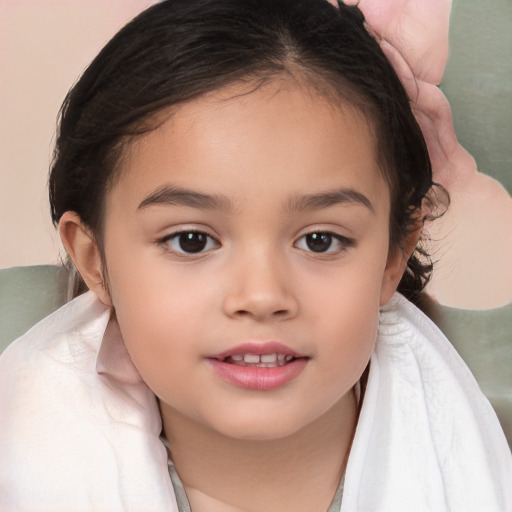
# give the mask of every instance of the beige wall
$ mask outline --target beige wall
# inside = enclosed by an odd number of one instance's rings
[[[69,87],[102,46],[124,23],[153,2],[149,0],[0,0],[0,267],[45,263],[58,261],[59,245],[50,220],[46,189],[47,174],[54,134],[56,114]]]

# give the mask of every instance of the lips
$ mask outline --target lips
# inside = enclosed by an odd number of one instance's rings
[[[222,353],[211,356],[208,360],[217,374],[224,380],[239,387],[256,390],[271,390],[283,386],[298,376],[307,365],[309,358],[292,350],[281,343],[275,342],[249,343],[241,345]]]

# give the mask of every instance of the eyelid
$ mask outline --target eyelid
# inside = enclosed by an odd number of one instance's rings
[[[310,255],[313,255],[317,257],[323,257],[336,256],[343,253],[349,249],[356,246],[356,241],[355,239],[341,234],[331,229],[324,228],[320,227],[321,228],[311,228],[306,231],[301,233],[297,238],[294,246]],[[302,240],[305,240],[306,237],[312,234],[322,234],[330,236],[340,244],[340,247],[334,250],[329,250],[322,252],[316,252],[308,248],[298,247],[298,243]]]
[[[158,238],[155,242],[166,252],[170,253],[176,256],[191,259],[195,259],[203,257],[214,249],[220,247],[220,241],[206,229],[202,229],[195,227],[190,227],[182,226],[167,234]],[[205,235],[209,240],[215,243],[216,247],[205,249],[198,252],[187,252],[174,249],[169,245],[169,241],[177,239],[181,235],[187,233],[197,233]]]
[[[185,222],[181,223],[178,223],[174,225],[169,225],[164,228],[159,230],[162,234],[155,237],[155,242],[165,241],[163,240],[169,239],[182,233],[201,233],[206,235],[217,241],[219,244],[219,237],[211,227],[207,225],[200,223],[196,223],[192,222],[190,223]]]

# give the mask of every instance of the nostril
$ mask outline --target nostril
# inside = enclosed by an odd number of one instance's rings
[[[238,317],[267,317],[267,314],[260,314],[257,312],[252,312],[248,310],[244,310],[240,309],[240,310],[235,311],[234,315]],[[284,318],[288,316],[289,312],[287,309],[283,309],[270,312],[268,318],[272,317],[276,318]]]

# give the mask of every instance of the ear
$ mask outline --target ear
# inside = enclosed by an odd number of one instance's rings
[[[393,296],[398,286],[407,266],[408,261],[416,247],[420,236],[423,225],[423,221],[418,221],[413,231],[408,236],[403,246],[395,248],[389,255],[384,273],[381,290],[380,302],[380,306],[387,304]]]
[[[63,244],[66,250],[89,289],[93,291],[105,305],[112,306],[107,284],[104,280],[103,264],[100,251],[91,232],[82,222],[80,218],[75,212],[67,211],[62,216],[59,222],[58,230]]]

